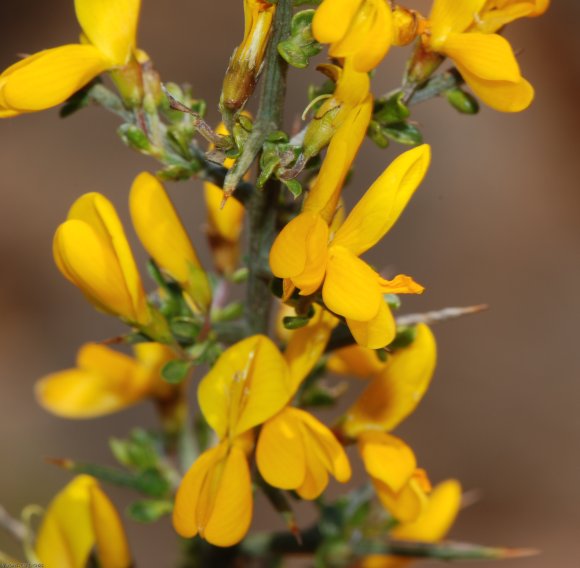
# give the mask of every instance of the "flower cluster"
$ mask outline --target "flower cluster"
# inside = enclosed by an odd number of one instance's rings
[[[135,46],[140,0],[75,0],[75,10],[82,29],[81,42],[46,50],[23,59],[0,74],[0,118],[41,110],[66,102],[68,114],[91,100],[124,118],[119,133],[128,146],[163,163],[160,172],[138,174],[129,192],[129,210],[134,230],[149,257],[148,271],[156,286],[147,293],[120,218],[111,202],[99,192],[78,197],[54,235],[53,250],[57,269],[100,311],[117,318],[130,329],[116,339],[82,345],[74,368],[47,375],[38,382],[35,393],[43,408],[69,420],[92,418],[119,411],[143,400],[153,401],[161,420],[161,431],[112,442],[113,453],[128,472],[64,460],[60,464],[81,474],[57,496],[46,513],[29,557],[52,566],[84,567],[94,546],[102,567],[129,567],[131,559],[119,517],[95,478],[135,488],[154,500],[134,504],[132,515],[148,522],[171,512],[176,532],[186,538],[198,537],[219,548],[248,542],[255,491],[262,491],[296,535],[294,501],[316,502],[320,512],[329,508],[321,499],[332,478],[341,484],[352,484],[351,460],[359,460],[377,499],[366,498],[364,512],[348,516],[337,500],[332,514],[341,519],[331,538],[320,529],[313,552],[332,555],[337,533],[348,547],[350,530],[372,535],[371,523],[378,518],[384,554],[360,555],[354,545],[346,559],[364,567],[399,566],[385,537],[433,544],[445,537],[460,507],[461,487],[452,479],[433,487],[410,445],[392,433],[415,410],[431,384],[438,354],[429,316],[396,317],[401,294],[423,294],[424,287],[406,274],[387,275],[361,257],[388,234],[427,175],[432,153],[410,116],[413,100],[442,95],[461,112],[474,112],[478,104],[464,84],[484,103],[503,112],[521,111],[531,103],[534,90],[522,74],[510,44],[498,32],[517,18],[538,16],[548,8],[548,0],[435,0],[428,16],[385,0],[321,0],[315,9],[295,13],[291,0],[244,0],[245,35],[229,61],[220,100],[223,123],[215,130],[204,121],[205,102],[193,98],[190,89],[170,83],[162,85],[149,57]],[[289,136],[280,121],[286,64],[304,67],[327,43],[329,61],[317,67],[329,80],[311,92],[312,120]],[[207,207],[206,233],[215,271],[204,265],[162,181],[203,179],[205,196],[193,196]],[[366,135],[383,148],[392,141],[414,146],[395,157],[347,214],[343,191]],[[372,94],[372,74],[391,49],[414,44],[401,86],[386,97]],[[243,110],[264,70],[264,86],[255,120]],[[355,383],[328,383],[326,373],[359,377],[366,383],[361,393]],[[328,421],[317,410],[340,402],[344,411]],[[199,409],[192,422],[187,390],[194,383]],[[278,333],[271,333],[270,305],[276,301],[280,312]],[[255,161],[260,165],[255,184],[247,172]],[[118,91],[114,92],[100,80],[105,71]],[[246,284],[246,302],[236,301],[242,283]],[[241,254],[244,230],[249,234],[247,254]],[[447,58],[454,68],[436,74]],[[348,486],[345,500],[361,498]]]

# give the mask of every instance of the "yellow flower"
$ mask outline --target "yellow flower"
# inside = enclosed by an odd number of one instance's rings
[[[223,189],[207,181],[204,185],[204,194],[208,217],[207,237],[212,250],[214,263],[218,271],[223,274],[230,274],[234,272],[238,264],[239,258],[239,241],[243,226],[243,221],[245,209],[242,204],[233,197],[227,200],[223,206]],[[228,135],[228,130],[222,122],[215,131],[219,134]],[[225,168],[230,168],[235,161],[231,158],[227,158],[224,162]]]
[[[370,81],[367,73],[356,71],[351,60],[347,59],[342,68],[335,65],[325,64],[317,68],[332,79],[336,85],[334,93],[328,97],[316,112],[305,133],[303,145],[303,158],[307,159],[318,154],[329,142],[339,139],[335,144],[334,152],[339,151],[336,147],[341,147],[340,151],[346,153],[342,158],[347,162],[338,171],[344,171],[345,176],[364,138],[372,114],[373,100],[370,90]],[[335,181],[338,176],[332,176]]]
[[[242,42],[236,49],[231,57],[224,81],[220,101],[220,107],[231,112],[237,112],[242,109],[246,102],[253,92],[261,69],[271,30],[272,23],[276,8],[275,3],[270,3],[264,0],[244,0],[244,13],[245,23],[244,36]]]
[[[84,568],[94,547],[101,568],[130,568],[132,562],[125,533],[118,513],[95,479],[84,474],[73,479],[51,502],[45,514],[37,536],[35,551],[39,561],[47,568]]]
[[[192,537],[198,534],[216,546],[228,546],[240,541],[249,529],[253,501],[249,468],[246,455],[247,437],[252,429],[272,417],[286,405],[292,395],[289,369],[277,347],[266,336],[256,335],[241,341],[226,350],[200,384],[198,390],[199,405],[206,420],[218,435],[220,442],[217,446],[205,452],[197,459],[184,478],[177,492],[173,517],[174,527],[181,536]]]
[[[287,225],[276,239],[270,253],[270,264],[274,276],[287,279],[305,295],[313,294],[322,286],[322,296],[327,308],[336,314],[344,317],[357,343],[370,348],[383,347],[392,341],[395,335],[395,325],[393,317],[383,298],[384,293],[420,293],[424,289],[407,276],[400,275],[391,281],[383,279],[359,257],[381,239],[394,224],[425,175],[430,159],[430,148],[426,144],[400,155],[371,186],[335,234],[330,234],[328,223],[320,214],[307,208]],[[326,162],[341,169],[341,162],[330,161],[328,156]]]
[[[410,522],[415,520],[422,514],[427,502],[427,494],[430,490],[429,482],[424,471],[416,467],[416,459],[410,447],[397,437],[381,432],[368,431],[360,434],[358,440],[359,451],[364,464],[379,499],[386,509],[400,522]]]
[[[534,93],[532,86],[521,76],[520,69],[509,42],[504,38],[496,34],[482,33],[476,30],[477,14],[484,8],[485,0],[466,0],[459,5],[452,0],[435,0],[429,19],[430,27],[423,37],[427,49],[444,55],[452,59],[463,78],[477,96],[490,107],[503,112],[517,112],[526,109],[533,99]]]
[[[391,45],[393,37],[393,27],[391,11],[385,0],[324,0],[316,11],[312,25],[312,29],[315,39],[321,43],[331,44],[329,51],[330,56],[336,58],[351,58],[357,71],[367,72],[374,68],[382,61]]]
[[[475,20],[473,28],[484,33],[494,33],[507,24],[517,19],[525,17],[536,17],[541,15],[549,8],[550,0],[487,0]]]
[[[329,361],[328,368],[335,372],[354,373],[360,376],[372,376],[370,383],[355,402],[346,412],[340,427],[343,435],[350,438],[355,438],[365,431],[392,431],[408,416],[414,411],[429,387],[435,368],[437,355],[435,339],[430,329],[424,323],[416,326],[416,335],[414,340],[409,346],[399,349],[389,356],[385,363],[380,363],[374,351],[364,349],[359,346],[345,348],[335,352]]]
[[[53,252],[56,264],[64,276],[79,288],[87,298],[97,309],[120,317],[132,325],[143,328],[151,324],[152,316],[136,265],[119,218],[112,204],[100,193],[89,193],[80,197],[70,209],[67,220],[58,227],[54,237]]]
[[[162,402],[170,401],[176,398],[178,389],[162,380],[160,373],[161,367],[167,362],[175,358],[173,352],[166,346],[156,343],[141,343],[134,346],[135,358],[115,351],[103,345],[92,343],[84,345],[78,352],[76,367],[48,375],[40,380],[36,385],[36,395],[39,402],[45,409],[63,418],[81,419],[97,417],[119,411],[146,398],[152,398]]]
[[[129,202],[132,221],[141,243],[160,268],[179,284],[186,294],[186,298],[194,311],[205,313],[209,310],[211,302],[211,288],[207,277],[189,237],[186,232],[178,215],[163,186],[156,177],[144,171],[137,176],[131,188]]]
[[[444,538],[455,521],[461,505],[461,485],[455,480],[451,479],[438,484],[429,495],[423,511],[416,520],[406,523],[401,523],[391,531],[390,537],[400,540],[426,542],[438,542]],[[366,556],[362,564],[362,568],[403,568],[413,561],[400,557],[381,555]]]
[[[83,31],[80,44],[71,44],[45,50],[25,58],[5,70],[0,76],[0,117],[11,116],[21,113],[39,111],[60,104],[102,72],[127,65],[134,56],[140,0],[75,0],[76,15]]]

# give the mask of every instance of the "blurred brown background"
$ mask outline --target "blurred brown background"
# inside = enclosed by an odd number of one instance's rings
[[[461,117],[443,101],[429,102],[413,111],[433,149],[433,163],[427,179],[399,223],[370,258],[376,266],[391,266],[427,285],[426,295],[405,301],[405,311],[486,302],[492,307],[487,313],[437,326],[440,360],[434,385],[415,415],[398,432],[410,442],[434,481],[456,476],[466,489],[481,489],[483,500],[462,512],[451,537],[475,542],[540,548],[543,555],[511,562],[514,568],[573,568],[580,565],[580,353],[577,345],[580,308],[580,189],[578,181],[578,78],[580,2],[556,0],[545,18],[517,22],[507,33],[519,54],[524,74],[536,86],[537,98],[528,112],[510,116],[485,109],[476,117]],[[95,189],[108,195],[126,218],[128,189],[134,176],[143,169],[156,169],[156,164],[124,148],[116,136],[117,119],[94,107],[62,121],[55,110],[3,121],[0,125],[2,207],[0,211],[0,383],[0,462],[0,503],[16,514],[28,503],[46,504],[69,476],[42,461],[44,456],[66,456],[108,463],[107,437],[126,434],[133,425],[154,424],[153,410],[145,404],[111,417],[88,422],[69,422],[47,415],[33,401],[33,383],[43,374],[72,365],[79,344],[111,336],[121,329],[113,320],[96,313],[53,267],[51,237],[75,197]],[[208,100],[210,121],[216,122],[220,83],[230,53],[242,33],[241,2],[144,1],[139,43],[152,57],[164,80],[192,83],[196,94]],[[4,2],[0,24],[0,68],[12,63],[17,55],[77,40],[78,31],[71,0]],[[170,525],[139,526],[128,522],[140,568],[170,566],[177,546]],[[349,195],[358,196],[401,149],[378,150],[366,142]],[[207,254],[200,229],[203,214],[197,181],[170,186],[200,248]],[[316,79],[314,71],[290,73],[288,124],[293,122],[306,104],[305,84]],[[378,94],[398,85],[405,53],[399,50],[391,54],[372,85]],[[1,532],[0,549],[16,555],[19,549]],[[427,2],[403,4],[426,9]]]

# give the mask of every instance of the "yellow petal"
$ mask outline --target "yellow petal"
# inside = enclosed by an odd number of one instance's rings
[[[358,321],[368,321],[375,317],[379,310],[382,301],[382,297],[379,286],[379,278],[376,272],[370,268],[367,264],[342,246],[331,246],[326,276],[323,287],[323,298],[327,307],[336,314]]]
[[[346,34],[353,19],[363,0],[324,0],[316,11],[312,24],[312,31],[315,39],[321,43],[332,43],[338,41]]]
[[[474,75],[460,65],[456,66],[469,86],[475,94],[478,97],[487,105],[495,110],[502,112],[519,112],[526,109],[531,103],[534,97],[534,90],[532,86],[526,79],[522,78],[516,83],[501,81],[496,81],[484,80]]]
[[[373,105],[372,95],[368,94],[361,103],[348,110],[342,123],[334,134],[331,140],[319,174],[304,201],[303,210],[318,213],[329,224],[334,217],[344,181],[366,134],[372,113]],[[367,83],[368,79],[365,73]]]
[[[121,276],[132,307],[132,316],[130,320],[145,325],[151,320],[141,279],[121,222],[112,203],[101,194],[92,192],[81,196],[72,206],[68,214],[68,219],[82,221],[90,226],[99,238],[102,248],[109,254],[114,255],[117,261],[115,269]],[[90,259],[88,252],[86,256]]]
[[[176,210],[159,180],[147,172],[143,172],[134,179],[129,198],[130,212],[135,230],[143,246],[158,265],[180,284],[190,297],[198,311],[204,312],[208,310],[211,303],[211,288],[205,272],[202,267],[196,252]]]
[[[208,214],[209,223],[213,230],[223,238],[230,241],[237,241],[241,234],[243,218],[245,210],[242,204],[233,197],[227,200],[222,209],[223,195],[223,190],[216,185],[206,182],[204,185],[204,193]]]
[[[278,488],[290,490],[298,488],[303,484],[306,474],[306,460],[305,449],[299,422],[293,413],[285,409],[266,422],[261,429],[256,450],[256,460],[259,471],[268,484]]]
[[[16,63],[4,71],[0,77],[1,84],[0,105],[7,110],[26,112],[40,111],[62,103],[98,75],[108,68],[109,64],[95,47],[88,45],[71,44],[41,51]]]
[[[77,18],[88,40],[114,65],[121,66],[127,64],[136,43],[136,34],[141,0],[75,0],[75,7]]]
[[[223,442],[218,446],[205,452],[198,458],[184,477],[176,494],[173,516],[173,523],[176,530],[181,536],[188,538],[198,534],[212,544],[223,547],[234,545],[244,537],[250,525],[253,505],[250,474],[245,453],[238,447]]]
[[[316,307],[317,312],[308,325],[295,331],[292,335],[284,353],[284,358],[287,362],[290,373],[291,390],[294,394],[302,382],[310,372],[323,354],[327,345],[332,331],[339,321],[322,308]]]
[[[521,78],[520,69],[509,42],[504,38],[496,34],[470,33],[463,34],[451,34],[446,40],[441,50],[459,66],[480,79],[497,81],[518,82]]]
[[[398,493],[410,479],[417,466],[415,456],[411,448],[400,439],[394,436],[380,432],[369,432],[362,433],[358,441],[359,450],[367,473],[373,478],[381,481],[387,485],[393,492]]]
[[[175,359],[175,351],[166,345],[154,342],[143,342],[133,346],[135,356],[143,371],[144,377],[145,389],[150,395],[161,401],[175,398],[176,392],[181,388],[170,384],[162,378],[161,373],[162,367],[168,362]]]
[[[361,378],[367,378],[377,373],[384,368],[386,363],[381,361],[374,350],[362,347],[358,345],[353,345],[333,351],[327,362],[327,369],[334,373],[354,375]]]
[[[358,256],[376,244],[390,229],[395,223],[424,177],[430,162],[430,147],[425,144],[403,153],[396,159],[391,164],[367,191],[348,216],[336,234],[332,245],[345,247]]]
[[[342,427],[347,436],[355,438],[362,432],[369,430],[389,431],[393,429],[412,413],[426,392],[434,372],[436,361],[436,344],[433,334],[425,324],[418,324],[415,339],[410,346],[398,350],[388,358],[386,366],[372,381],[347,413]]]
[[[99,486],[96,485],[90,488],[90,509],[95,536],[97,555],[101,568],[129,568],[132,564],[131,556],[125,532],[119,514],[109,499]]]
[[[378,349],[386,346],[393,341],[396,335],[396,324],[391,311],[387,304],[381,299],[379,309],[375,317],[367,321],[357,321],[349,318],[345,319],[350,331],[358,345],[371,349]]]
[[[237,343],[224,352],[210,371],[199,384],[198,397],[200,407],[207,421],[222,440],[229,431],[231,437],[235,437],[274,416],[288,401],[292,395],[287,365],[278,349],[270,339],[262,335],[255,335]]]
[[[53,249],[55,261],[64,276],[79,288],[87,298],[91,302],[101,311],[122,317],[131,322],[136,322],[140,316],[135,312],[132,299],[129,293],[117,259],[113,252],[98,236],[91,226],[81,221],[71,220],[60,225],[55,234]]]
[[[270,254],[270,265],[274,275],[281,278],[292,278],[298,276],[307,269],[309,251],[314,247],[318,250],[323,247],[327,248],[328,238],[328,226],[318,214],[310,212],[303,212],[286,225],[274,242]]]
[[[463,0],[459,3],[455,0],[434,0],[433,6],[429,18],[431,25],[431,43],[435,51],[447,37],[451,33],[459,33],[465,31],[473,21],[476,14],[480,11],[486,0]]]
[[[429,496],[425,509],[416,521],[395,527],[391,534],[393,538],[404,540],[427,542],[438,542],[444,538],[455,521],[461,505],[461,485],[455,480],[451,479],[437,485]]]
[[[490,10],[485,9],[480,13],[479,18],[474,25],[474,29],[483,33],[495,33],[507,24],[517,19],[532,15],[535,8],[533,2],[520,2],[513,4],[506,4],[505,6]]]
[[[350,58],[356,70],[360,72],[368,72],[377,66],[386,55],[393,39],[393,25],[391,12],[384,0],[366,0],[361,5],[352,19],[348,30],[339,40],[334,42],[329,50],[329,55],[336,58]]]
[[[372,477],[372,483],[383,506],[388,510],[395,519],[402,523],[408,523],[417,520],[426,508],[428,502],[428,498],[419,481],[412,477],[399,493],[393,492],[384,482]]]
[[[96,480],[86,474],[74,478],[62,491],[57,494],[47,508],[37,535],[35,551],[40,561],[48,568],[84,568],[95,542],[95,537],[90,509],[91,503],[90,490],[97,485]]]

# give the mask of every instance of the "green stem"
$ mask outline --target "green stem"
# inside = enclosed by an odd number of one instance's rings
[[[277,180],[269,180],[262,191],[254,191],[248,207],[249,225],[249,245],[248,249],[249,269],[247,289],[246,319],[250,333],[265,333],[268,327],[271,299],[271,293],[269,287],[271,276],[268,263],[268,256],[276,231],[276,211],[281,183]],[[246,161],[251,158],[250,165],[256,157],[269,133],[280,128],[282,122],[285,96],[287,64],[278,54],[277,44],[288,37],[292,15],[292,0],[280,0],[277,5],[273,31],[267,52],[259,108],[252,133],[238,162],[244,157],[243,162],[235,176],[227,176],[224,190],[227,194],[227,187],[235,187],[237,183],[236,177],[245,167]]]
[[[450,89],[460,86],[464,82],[462,78],[456,70],[452,68],[452,70],[442,73],[431,78],[419,88],[415,90],[408,100],[408,105],[414,105],[429,100],[438,96]]]

